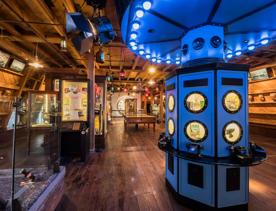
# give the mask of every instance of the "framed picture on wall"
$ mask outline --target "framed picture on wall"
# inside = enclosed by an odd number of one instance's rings
[[[17,71],[18,72],[22,72],[24,69],[26,64],[18,60],[14,59],[12,62],[12,63],[10,67],[11,69]]]
[[[10,57],[11,56],[1,51],[0,52],[0,67],[5,67]]]

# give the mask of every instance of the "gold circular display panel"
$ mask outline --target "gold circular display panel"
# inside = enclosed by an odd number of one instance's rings
[[[187,109],[188,110],[193,113],[199,113],[203,111],[204,111],[207,106],[207,99],[202,93],[198,92],[192,92],[186,96],[184,104]]]
[[[175,105],[175,99],[173,95],[169,95],[168,100],[168,110],[171,112],[173,112]]]
[[[223,131],[223,135],[226,142],[230,144],[235,144],[239,142],[241,140],[243,131],[239,123],[233,121],[226,124]]]
[[[234,91],[230,91],[226,93],[223,98],[223,105],[225,110],[230,113],[235,113],[239,111],[242,105],[242,101],[241,96],[238,92]]]
[[[172,135],[170,136],[174,135],[175,129],[175,125],[173,119],[169,118],[168,121],[167,125],[168,124],[167,126],[169,135]]]
[[[190,141],[195,142],[201,142],[205,140],[207,136],[208,131],[207,130],[206,126],[202,123],[198,121],[190,121],[192,122],[188,122],[185,127],[185,131],[184,131],[186,136]]]

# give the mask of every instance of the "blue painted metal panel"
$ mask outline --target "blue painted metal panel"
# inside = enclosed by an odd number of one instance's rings
[[[215,176],[215,170],[214,166],[205,164],[201,164],[181,159],[179,159],[179,171],[181,174],[179,178],[179,193],[183,196],[205,204],[211,206],[215,206],[215,192],[214,188],[215,182],[214,180]],[[188,182],[188,163],[190,163],[198,165],[203,167],[203,188],[198,187],[190,184]],[[197,176],[196,174],[195,177]]]
[[[248,203],[248,182],[249,178],[248,173],[248,167],[241,167],[240,170],[240,188],[239,190],[231,191],[227,191],[226,188],[226,177],[227,179],[226,173],[226,169],[230,169],[229,167],[223,166],[218,166],[218,173],[217,171],[218,177],[218,205],[219,208],[244,204]]]
[[[167,180],[171,185],[174,189],[176,191],[177,191],[178,183],[177,179],[178,177],[179,172],[178,171],[178,160],[180,160],[176,157],[172,158],[174,159],[173,166],[174,164],[174,172],[172,173],[168,168],[168,153],[166,153],[166,168],[165,173]]]
[[[223,129],[226,124],[231,121],[237,121],[242,127],[243,131],[243,135],[240,141],[235,145],[241,146],[248,147],[248,120],[247,116],[248,110],[248,93],[247,89],[248,83],[248,73],[246,72],[239,71],[219,70],[217,78],[217,88],[218,92],[217,97],[217,108],[218,114],[217,119],[218,131],[217,129],[218,145],[218,156],[223,157],[230,156],[229,144],[224,141],[223,133]],[[229,113],[224,109],[223,104],[223,97],[227,92],[232,90],[237,91],[241,95],[242,99],[242,106],[240,110],[236,113]],[[222,85],[222,78],[234,78],[243,80],[243,86],[226,85]]]
[[[170,95],[174,96],[175,102],[175,107],[172,113],[168,109],[168,103],[166,102],[166,136],[170,137],[169,136],[167,125],[168,119],[171,118],[172,118],[175,124],[175,132],[173,136],[172,137],[172,145],[176,150],[178,145],[177,143],[178,141],[178,116],[177,112],[178,108],[178,99],[177,92],[178,80],[177,76],[174,77],[166,81],[165,86],[166,87],[174,84],[175,85],[175,89],[167,91],[166,92],[166,101],[169,101],[168,100],[169,95]]]
[[[180,90],[179,101],[179,142],[179,148],[183,151],[187,151],[186,144],[191,143],[185,135],[184,130],[185,125],[190,121],[195,120],[199,120],[207,126],[208,130],[208,135],[206,139],[199,145],[203,146],[202,155],[211,156],[215,156],[214,143],[214,71],[207,71],[209,72],[204,72],[189,74],[184,74],[179,77],[179,86]],[[187,95],[194,91],[200,92],[205,95],[208,101],[207,108],[203,112],[195,114],[188,111],[184,106],[184,100]],[[208,86],[192,87],[183,88],[184,81],[194,80],[199,79],[205,79],[208,78]]]

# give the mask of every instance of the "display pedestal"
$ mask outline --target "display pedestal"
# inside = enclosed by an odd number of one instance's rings
[[[249,180],[248,170],[248,166],[256,165],[262,163],[266,158],[266,154],[263,149],[253,144],[249,144],[248,129],[247,93],[248,75],[248,66],[244,65],[230,64],[218,62],[191,66],[178,70],[176,74],[170,75],[166,81],[167,110],[166,113],[166,135],[160,137],[159,148],[165,142],[166,160],[166,180],[177,196],[184,202],[194,207],[203,209],[243,210],[247,209],[249,190],[248,184]]]

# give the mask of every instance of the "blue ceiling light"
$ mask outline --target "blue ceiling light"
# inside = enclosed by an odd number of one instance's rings
[[[232,53],[228,53],[227,55],[226,53],[226,58],[229,59],[230,59],[234,56],[233,55]]]
[[[235,53],[236,56],[240,56],[242,53],[242,51],[241,50],[237,50]]]
[[[132,39],[136,39],[138,35],[138,33],[136,32],[131,32],[130,37]]]
[[[269,43],[269,38],[264,38],[260,40],[260,43],[263,45],[265,45]]]
[[[167,60],[166,61],[167,64],[171,64],[171,60],[169,59]]]
[[[150,10],[152,6],[152,2],[150,0],[146,0],[143,2],[143,6],[144,10]]]
[[[180,57],[176,57],[176,61],[180,61],[182,59]]]
[[[175,62],[178,66],[180,64],[180,60],[176,60],[177,61]]]
[[[247,48],[249,51],[253,51],[256,47],[255,44],[251,44],[247,46]]]
[[[134,46],[131,46],[132,50],[136,51],[138,48],[135,44]]]
[[[157,60],[158,65],[159,64],[163,61],[159,58]]]
[[[135,46],[136,45],[136,41],[134,40],[130,40],[129,45],[131,46]]]
[[[138,9],[135,13],[138,18],[142,18],[144,15],[144,10],[142,9]]]
[[[140,55],[144,55],[145,51],[142,49],[140,49],[139,52]]]
[[[151,55],[150,54],[146,54],[146,58],[149,59],[151,58]]]
[[[157,60],[154,56],[152,59],[152,62],[156,62]]]
[[[140,27],[140,22],[136,21],[135,20],[132,24],[132,28],[135,30],[138,30]]]

